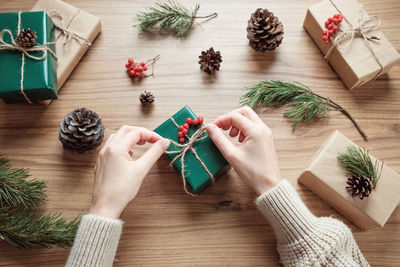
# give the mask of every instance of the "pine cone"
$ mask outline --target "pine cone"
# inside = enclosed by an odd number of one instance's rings
[[[19,46],[26,48],[30,48],[34,46],[35,46],[37,37],[36,32],[35,32],[28,28],[27,30],[23,29],[21,31],[18,35],[16,39],[17,42]]]
[[[66,149],[76,153],[83,153],[91,150],[95,148],[100,145],[103,139],[104,135],[104,127],[101,120],[98,116],[98,114],[92,111],[85,108],[78,108],[66,115],[62,121],[60,125],[59,134],[59,139],[63,144],[64,149]]]
[[[248,21],[247,32],[248,32],[247,37],[249,41],[250,46],[257,51],[265,52],[273,50],[281,44],[284,34],[283,25],[275,15],[271,12],[265,9],[258,8],[255,12],[251,14],[250,20]]]
[[[150,92],[144,91],[144,93],[141,93],[140,97],[139,98],[140,101],[142,105],[146,104],[150,104],[154,102],[155,98],[155,96]]]
[[[212,46],[210,49],[206,51],[202,51],[200,56],[199,57],[200,59],[198,63],[201,65],[200,68],[203,71],[209,74],[211,74],[215,72],[215,71],[219,71],[220,65],[222,61],[220,51],[215,52]]]
[[[348,178],[346,189],[348,193],[352,195],[352,198],[356,196],[360,199],[362,199],[369,196],[372,190],[372,187],[370,179],[359,175],[353,175],[352,177]]]

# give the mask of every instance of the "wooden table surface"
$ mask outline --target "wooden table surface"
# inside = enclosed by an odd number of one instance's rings
[[[293,184],[309,208],[318,216],[333,216],[342,220],[350,227],[361,250],[372,266],[400,266],[400,208],[396,209],[383,229],[361,231],[317,196],[295,181],[311,157],[325,139],[337,129],[359,144],[368,148],[371,153],[400,173],[400,66],[395,66],[387,75],[349,93],[336,74],[323,59],[322,54],[301,26],[307,9],[319,0],[302,0],[260,1],[252,0],[198,1],[201,5],[199,14],[218,12],[218,18],[194,26],[189,36],[183,40],[167,35],[146,35],[139,38],[132,26],[132,17],[152,1],[113,0],[66,0],[71,4],[96,15],[102,19],[102,32],[62,88],[59,99],[47,107],[37,105],[0,103],[0,149],[16,166],[30,168],[33,176],[47,180],[49,201],[46,209],[60,211],[69,218],[86,213],[91,199],[94,165],[98,150],[84,155],[73,155],[64,151],[57,137],[59,124],[65,114],[78,107],[86,107],[95,111],[103,118],[107,136],[114,132],[123,124],[138,125],[153,129],[186,104],[198,115],[203,115],[206,121],[211,121],[219,115],[239,107],[239,98],[245,92],[244,87],[265,79],[295,80],[307,84],[316,91],[337,101],[350,111],[369,136],[369,142],[364,141],[347,118],[334,110],[327,119],[300,126],[293,134],[288,122],[282,115],[283,108],[260,110],[260,116],[273,130],[280,161],[282,175]],[[126,209],[122,216],[125,223],[114,266],[279,266],[274,235],[271,227],[253,205],[254,194],[232,170],[204,193],[195,198],[184,194],[180,178],[176,172],[168,167],[168,159],[162,158],[154,167],[144,182],[137,197]],[[258,7],[268,8],[279,16],[285,27],[285,35],[282,45],[274,52],[263,55],[255,52],[248,45],[245,28],[250,14]],[[2,241],[0,248],[0,266],[63,266],[70,250],[57,248],[39,251],[21,251]],[[364,0],[364,6],[369,13],[378,15],[382,20],[381,29],[396,48],[400,48],[400,2],[396,0]],[[150,59],[158,54],[162,55],[155,67],[156,76],[133,83],[127,76],[124,65],[130,55],[138,60]],[[211,78],[199,70],[198,54],[211,46],[221,51],[223,60],[220,72]],[[0,12],[30,11],[36,0],[1,0]],[[157,96],[153,107],[143,109],[138,99],[140,92],[150,90]],[[136,157],[144,151],[146,147],[134,150]],[[185,5],[194,7],[195,0],[188,0]]]

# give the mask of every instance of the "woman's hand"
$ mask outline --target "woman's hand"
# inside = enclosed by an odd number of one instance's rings
[[[281,181],[280,171],[271,130],[269,129],[252,109],[246,106],[230,112],[217,118],[212,124],[207,125],[206,129],[210,137],[218,148],[240,177],[244,181],[259,194],[266,192]],[[225,136],[221,130],[230,130],[229,135],[234,138],[238,136],[239,143],[235,144]]]
[[[156,162],[169,146],[170,142],[152,131],[141,127],[123,126],[115,133],[111,135],[101,150],[94,170],[95,176],[92,204],[89,212],[101,216],[117,219],[120,215],[128,203],[136,196],[144,178],[147,174],[152,166]],[[154,143],[139,159],[133,160],[130,155],[130,149],[135,145],[141,145],[147,142]]]

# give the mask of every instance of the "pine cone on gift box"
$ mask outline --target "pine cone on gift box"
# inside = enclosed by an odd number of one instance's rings
[[[209,74],[211,74],[215,72],[215,71],[219,71],[220,65],[222,61],[222,57],[221,56],[220,51],[214,51],[213,47],[212,46],[209,50],[203,51],[202,51],[200,56],[199,57],[199,62],[197,62],[201,65],[200,68],[201,70]]]
[[[145,105],[146,104],[150,104],[154,102],[155,98],[155,96],[150,92],[144,91],[144,93],[141,93],[140,97],[139,98],[139,99],[141,103],[141,104]]]
[[[372,190],[372,184],[370,179],[359,175],[353,175],[352,177],[348,178],[346,189],[348,193],[352,195],[352,197],[357,197],[362,200],[364,197],[368,197],[370,194]]]
[[[92,111],[85,108],[78,108],[66,115],[62,121],[60,125],[59,134],[59,139],[63,144],[64,149],[66,149],[76,153],[83,153],[91,150],[95,148],[101,144],[104,136],[104,127],[101,120],[98,115],[98,114]]]
[[[247,31],[247,37],[249,41],[250,46],[257,51],[265,52],[267,51],[271,51],[278,47],[282,42],[283,37],[284,33],[283,26],[282,22],[271,12],[265,9],[258,8],[251,16],[248,22]]]
[[[35,46],[37,37],[36,32],[35,32],[28,28],[27,30],[23,29],[21,31],[18,35],[16,39],[16,43],[17,42],[19,46],[26,48],[30,48],[34,46]]]

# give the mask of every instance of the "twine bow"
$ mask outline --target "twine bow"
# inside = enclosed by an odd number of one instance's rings
[[[21,69],[20,90],[22,94],[28,103],[31,104],[32,102],[28,97],[23,88],[24,72],[25,56],[34,60],[41,61],[47,58],[47,51],[57,60],[57,56],[47,45],[54,45],[56,42],[51,42],[41,45],[37,45],[28,48],[21,46],[17,44],[13,36],[11,31],[7,29],[3,29],[0,34],[0,50],[14,50],[20,52],[22,56]],[[18,12],[18,17],[17,36],[21,31],[21,12]],[[11,43],[7,43],[3,38],[6,33],[10,36]],[[30,53],[33,52],[40,52],[42,56],[35,56]]]
[[[171,160],[171,166],[176,160],[180,159],[181,163],[181,173],[184,189],[186,193],[192,196],[197,196],[193,193],[187,189],[187,185],[185,177],[185,168],[184,159],[186,154],[190,151],[192,152],[203,168],[207,173],[211,179],[212,183],[216,183],[213,174],[209,170],[205,164],[198,155],[194,147],[197,142],[208,138],[208,136],[203,134],[205,131],[205,126],[200,127],[192,136],[188,137],[188,142],[183,144],[178,143],[173,140],[169,139],[171,143],[173,143],[179,149],[172,151],[166,151],[165,154],[178,154]],[[178,128],[179,126],[175,120],[171,116],[171,120]]]
[[[328,60],[334,48],[338,48],[339,50],[343,50],[350,46],[354,39],[355,38],[362,38],[368,49],[371,53],[378,64],[380,68],[379,72],[375,75],[375,79],[383,69],[382,65],[375,53],[370,43],[371,40],[381,40],[375,36],[368,37],[366,34],[374,30],[378,30],[381,23],[380,18],[376,15],[364,17],[364,12],[361,4],[360,4],[358,21],[357,25],[352,25],[349,20],[345,17],[341,11],[333,1],[334,0],[329,0],[332,4],[338,11],[343,17],[350,26],[347,30],[343,31],[337,35],[333,41],[331,46],[324,58]]]
[[[62,35],[64,36],[63,45],[65,45],[71,41],[73,39],[77,40],[80,44],[84,43],[89,46],[91,46],[91,42],[85,37],[84,36],[73,31],[68,29],[68,28],[79,12],[79,8],[78,10],[68,24],[68,25],[64,26],[64,18],[62,14],[55,10],[50,13],[50,17],[53,18],[53,22],[55,26],[55,28],[61,31],[60,37]],[[55,17],[59,18],[59,23],[56,23],[54,20]]]

